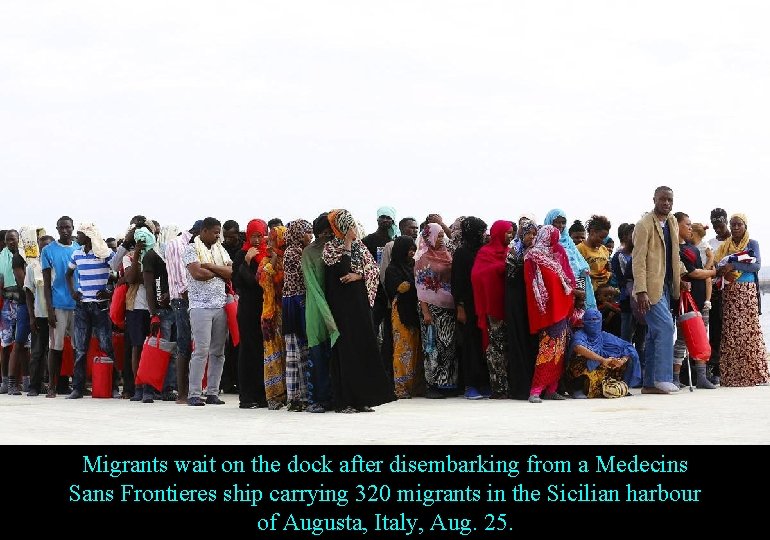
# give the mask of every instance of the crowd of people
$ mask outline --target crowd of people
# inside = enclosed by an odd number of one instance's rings
[[[448,225],[439,214],[397,220],[394,208],[378,208],[376,230],[368,235],[347,209],[333,209],[310,220],[250,219],[243,232],[236,221],[206,217],[185,230],[138,215],[131,219],[123,239],[103,238],[97,226],[63,216],[56,222],[57,239],[35,225],[0,231],[2,394],[78,398],[88,395],[94,341],[100,356],[124,359],[113,363],[112,396],[149,404],[159,399],[195,406],[224,404],[223,393],[238,393],[240,408],[341,413],[371,412],[376,405],[413,397],[442,398],[542,400],[621,397],[640,387],[642,394],[671,394],[690,384],[700,389],[768,384],[770,377],[760,321],[760,244],[749,236],[747,216],[713,209],[709,224],[693,223],[687,213],[673,211],[673,191],[664,185],[653,192],[654,208],[637,222],[617,226],[618,247],[610,236],[612,223],[600,214],[571,224],[563,210],[553,208],[539,224],[532,214],[488,224],[476,216],[461,216]],[[141,363],[155,361],[142,353],[150,336],[174,346],[163,385],[136,384]],[[711,347],[711,358],[689,356],[687,338],[676,328],[679,314],[699,310]],[[62,367],[66,348],[71,344],[75,361],[70,373]],[[709,227],[717,236],[706,241]]]

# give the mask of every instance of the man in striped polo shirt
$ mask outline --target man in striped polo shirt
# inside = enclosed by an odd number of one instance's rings
[[[66,280],[69,291],[76,303],[74,327],[74,343],[76,354],[73,381],[73,390],[68,399],[82,398],[85,392],[87,353],[91,339],[92,333],[96,334],[101,349],[109,358],[114,358],[111,322],[109,316],[109,303],[110,293],[107,289],[111,268],[109,263],[115,255],[103,239],[93,224],[81,224],[78,229],[77,240],[81,248],[73,252],[69,263]],[[113,363],[113,397],[120,397],[117,386],[118,374]],[[77,268],[79,283],[76,290],[73,277]]]

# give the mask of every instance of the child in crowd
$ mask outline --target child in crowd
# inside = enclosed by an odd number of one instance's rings
[[[621,309],[618,300],[619,291],[615,288],[608,284],[599,286],[596,292],[597,309],[601,312],[603,317],[602,330],[619,337],[621,336]]]

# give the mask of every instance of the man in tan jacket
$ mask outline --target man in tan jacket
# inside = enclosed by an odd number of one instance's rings
[[[642,393],[665,394],[676,392],[680,389],[673,382],[673,347],[675,327],[671,311],[671,300],[680,298],[680,268],[678,226],[676,219],[671,212],[673,205],[673,192],[670,187],[660,186],[654,192],[654,209],[643,217],[636,225],[633,232],[632,264],[634,279],[634,292],[640,312],[644,314],[648,328],[645,343]]]

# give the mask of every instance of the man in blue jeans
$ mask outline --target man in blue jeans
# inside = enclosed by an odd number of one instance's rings
[[[671,311],[671,300],[680,298],[681,263],[678,254],[679,237],[677,220],[671,212],[673,205],[673,192],[670,187],[660,186],[654,192],[654,209],[643,217],[636,225],[633,232],[632,262],[634,282],[633,292],[637,299],[639,311],[644,314],[647,328],[642,394],[667,394],[677,392],[680,388],[673,383],[674,352],[673,348],[675,327]]]
[[[66,281],[70,294],[75,301],[74,344],[76,355],[73,380],[73,390],[66,398],[71,399],[81,399],[85,393],[87,353],[92,333],[95,332],[101,349],[105,354],[114,359],[112,340],[112,326],[109,316],[109,302],[110,294],[106,289],[111,269],[109,263],[115,254],[104,241],[95,226],[91,224],[80,224],[77,234],[77,242],[82,247],[72,253],[66,276]],[[117,387],[118,373],[113,362],[113,397],[119,398],[120,394]],[[74,273],[77,268],[79,279],[77,290],[74,283]]]

